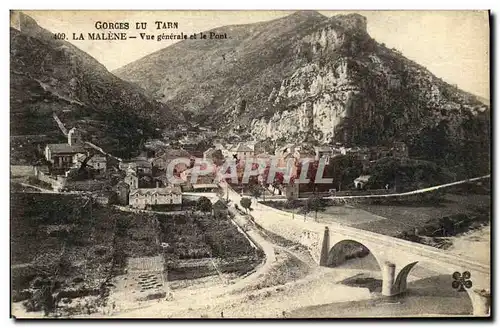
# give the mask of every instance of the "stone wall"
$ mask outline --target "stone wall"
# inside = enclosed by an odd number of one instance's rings
[[[66,177],[61,176],[57,176],[54,178],[49,175],[44,173],[35,167],[34,170],[36,178],[51,185],[54,191],[61,191],[65,188],[67,184],[67,180]]]

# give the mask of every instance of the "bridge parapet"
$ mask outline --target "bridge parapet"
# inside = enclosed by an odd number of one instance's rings
[[[295,215],[293,220],[291,214],[259,203],[252,215],[257,223],[270,231],[290,240],[301,244],[307,247],[315,261],[320,265],[325,265],[325,258],[328,258],[328,254],[337,243],[348,240],[354,241],[368,248],[377,261],[383,273],[384,295],[395,295],[406,291],[407,278],[414,266],[429,268],[436,272],[447,274],[451,275],[456,271],[460,272],[469,271],[473,277],[474,290],[481,291],[481,293],[468,290],[474,307],[474,313],[484,315],[488,297],[483,295],[488,295],[490,287],[490,268],[488,264],[478,262],[471,258],[454,255],[433,247],[350,227],[335,223],[324,224],[311,221],[306,222],[299,216]],[[325,233],[325,228],[328,228],[328,233]]]

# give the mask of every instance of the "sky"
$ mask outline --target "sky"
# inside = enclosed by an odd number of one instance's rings
[[[367,18],[368,32],[374,39],[390,48],[396,48],[405,56],[428,68],[432,73],[450,83],[479,96],[489,99],[489,26],[488,13],[484,11],[356,11]],[[106,32],[110,30],[96,30],[95,22],[128,22],[131,28],[123,32],[138,34],[135,26],[135,22],[147,22],[147,28],[145,32],[149,34],[168,33],[197,33],[226,25],[245,24],[274,19],[290,15],[293,11],[23,11],[37,21],[39,25],[55,33],[65,33],[69,41],[98,60],[111,71],[174,43],[166,40],[159,41],[153,40],[131,39],[124,41],[113,41],[71,40],[72,33]],[[155,21],[178,22],[179,28],[175,30],[156,30]],[[349,13],[345,11],[319,11],[326,16]]]

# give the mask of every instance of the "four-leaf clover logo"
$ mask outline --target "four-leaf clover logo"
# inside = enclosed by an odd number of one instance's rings
[[[452,276],[454,280],[452,283],[452,287],[455,289],[458,289],[459,292],[464,292],[466,287],[468,289],[472,287],[472,281],[468,279],[472,278],[471,277],[471,275],[469,271],[464,271],[462,274],[458,272],[454,272]]]

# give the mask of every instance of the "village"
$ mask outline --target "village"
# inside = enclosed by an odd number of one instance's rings
[[[369,186],[370,170],[378,160],[389,157],[402,161],[409,159],[407,146],[402,142],[397,142],[385,147],[346,147],[340,144],[315,146],[305,143],[288,143],[272,148],[268,143],[256,141],[226,143],[211,132],[201,130],[214,142],[210,146],[205,142],[201,143],[200,134],[194,136],[181,128],[181,134],[169,135],[162,140],[152,140],[145,143],[137,157],[126,159],[120,159],[106,152],[95,144],[82,140],[82,133],[75,127],[66,132],[67,143],[45,144],[43,158],[39,159],[33,167],[36,185],[41,185],[58,192],[76,191],[92,193],[99,203],[106,204],[116,204],[138,208],[175,207],[182,204],[182,193],[215,192],[220,189],[216,172],[192,177],[193,167],[208,162],[220,166],[229,161],[237,161],[239,185],[231,186],[241,192],[249,192],[249,188],[255,189],[255,186],[243,186],[241,182],[242,168],[245,162],[265,163],[265,170],[261,170],[259,177],[250,183],[258,186],[264,194],[290,199],[309,197],[312,193],[325,196],[331,196],[339,192],[366,193],[366,189],[378,189]],[[328,167],[333,167],[336,158],[348,158],[359,168],[354,175],[350,171],[350,181],[342,186],[337,180],[328,185],[287,183],[278,175],[269,181],[267,176],[263,177],[273,162],[279,167],[289,165],[290,161],[297,167],[305,161],[312,163],[311,167],[316,167],[320,161]],[[171,184],[167,175],[167,168],[172,161],[180,158],[190,158],[190,166],[183,163],[175,165],[174,174],[183,180],[181,184]],[[381,189],[393,189],[395,185],[385,184]],[[294,172],[295,176],[301,172]]]
[[[209,162],[219,167],[228,161],[236,161],[239,183],[231,186],[241,193],[251,194],[252,190],[261,189],[253,194],[279,198],[294,199],[307,197],[311,195],[328,196],[346,194],[366,194],[368,189],[373,189],[372,193],[382,192],[394,189],[394,185],[386,184],[380,188],[369,188],[370,169],[379,159],[392,158],[403,161],[409,158],[408,149],[404,143],[399,142],[387,147],[346,147],[340,144],[315,146],[304,143],[288,143],[273,149],[257,141],[226,143],[215,138],[212,146],[203,151],[196,145],[197,139],[190,144],[183,139],[171,146],[166,144],[164,140],[154,140],[145,144],[139,156],[128,159],[121,159],[107,153],[99,147],[89,142],[83,141],[81,132],[76,127],[67,131],[67,143],[47,144],[44,149],[44,157],[33,166],[35,184],[49,188],[57,192],[90,192],[100,204],[115,204],[143,209],[175,209],[182,205],[183,193],[222,192],[216,172],[192,177],[194,166]],[[284,181],[279,173],[268,184],[269,167],[275,162],[279,168],[290,164],[290,160],[297,167],[305,161],[312,163],[311,167],[315,168],[320,161],[328,167],[333,167],[336,158],[350,158],[360,170],[353,175],[345,187],[336,181],[331,184],[302,184]],[[244,186],[241,182],[243,171],[242,167],[245,162],[265,163],[265,168],[257,178],[250,181],[250,186]],[[190,158],[190,166],[183,163],[175,164],[174,175],[183,180],[181,184],[173,184],[169,182],[167,168],[172,161],[180,158]],[[294,174],[298,176],[299,172],[295,170]]]
[[[65,316],[84,313],[119,313],[140,304],[174,300],[181,310],[183,294],[204,281],[223,281],[224,289],[251,273],[267,272],[266,263],[287,266],[287,262],[276,255],[281,243],[268,235],[277,228],[271,223],[285,215],[291,215],[286,224],[332,224],[332,217],[340,218],[356,226],[367,220],[366,230],[442,248],[439,242],[420,238],[442,224],[422,222],[415,226],[380,217],[364,210],[376,213],[390,207],[401,192],[416,189],[415,185],[392,179],[380,180],[380,172],[395,170],[392,165],[410,165],[419,160],[411,159],[406,145],[402,141],[386,147],[346,147],[340,144],[315,146],[305,143],[289,143],[273,148],[265,143],[256,141],[228,143],[215,139],[209,147],[201,148],[198,140],[190,144],[185,137],[181,143],[158,139],[145,142],[138,157],[121,159],[84,140],[78,128],[71,128],[65,135],[66,143],[43,144],[43,157],[25,169],[25,176],[11,172],[11,183],[23,186],[20,193],[15,189],[14,208],[21,221],[16,223],[35,231],[39,215],[46,217],[37,236],[39,248],[15,256],[16,300],[21,300],[26,311],[44,310],[46,314]],[[73,234],[80,229],[94,231],[89,234],[106,235],[106,239],[88,245],[89,249],[71,260],[71,267],[83,261],[84,267],[73,272],[65,279],[57,273],[50,279],[63,279],[63,287],[55,299],[57,307],[48,309],[31,291],[38,289],[32,285],[46,275],[28,273],[43,266],[38,256],[54,256],[56,264],[70,257],[74,247],[69,244],[86,242],[86,233]],[[235,163],[236,179],[221,176],[219,171],[206,171],[207,163],[219,168],[228,162]],[[258,174],[245,181],[245,163],[264,163]],[[320,168],[324,164],[322,175],[332,178],[332,183],[316,183],[315,178]],[[308,163],[306,175],[311,182],[299,184],[303,162]],[[51,255],[54,240],[63,244],[59,254]],[[343,200],[359,196],[362,202],[353,207]],[[34,200],[32,214],[28,215],[20,208]],[[411,206],[415,201],[411,197],[397,206]],[[364,247],[352,249],[361,257],[366,255]],[[283,168],[291,168],[291,179],[287,181]],[[387,195],[388,207],[377,205]],[[309,243],[310,233],[306,233],[300,243]],[[174,167],[175,183],[169,175],[173,162]],[[432,211],[436,203],[421,203]],[[46,205],[55,207],[48,213]],[[19,237],[19,249],[24,237]],[[96,257],[93,252],[105,252]]]

